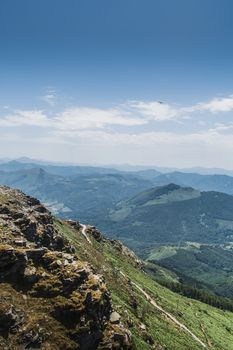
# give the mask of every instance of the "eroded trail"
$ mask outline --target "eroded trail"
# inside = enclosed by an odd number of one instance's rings
[[[86,232],[87,228],[88,227],[84,224],[79,224],[83,227],[82,228],[81,232],[88,242],[88,243],[92,244],[92,242],[88,236]]]
[[[141,292],[152,305],[163,314],[168,317],[171,321],[177,325],[185,331],[198,343],[204,348],[207,349],[207,348],[206,344],[203,343],[201,339],[200,339],[191,331],[183,324],[178,320],[171,314],[166,311],[160,306],[156,303],[156,301],[151,298],[139,285],[131,281],[130,283]],[[123,277],[127,278],[127,277],[121,270],[120,272]]]

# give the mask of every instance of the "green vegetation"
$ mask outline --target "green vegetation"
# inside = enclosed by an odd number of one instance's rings
[[[92,237],[92,244],[89,244],[83,235],[62,222],[57,222],[56,224],[60,232],[73,243],[76,249],[78,256],[91,262],[96,268],[101,273],[105,276],[107,284],[111,292],[115,309],[117,309],[122,316],[122,321],[129,326],[132,333],[136,350],[148,350],[153,348],[149,343],[155,342],[154,348],[158,348],[170,350],[187,350],[187,344],[189,344],[189,349],[203,349],[188,333],[178,327],[150,304],[142,293],[132,285],[131,281],[136,283],[142,288],[162,307],[173,315],[186,326],[206,344],[209,349],[222,350],[233,350],[233,313],[215,308],[196,300],[191,299],[173,292],[157,283],[147,274],[138,268],[134,260],[126,254],[122,252],[117,243],[106,240],[101,240],[97,241]],[[163,273],[168,274],[172,280],[176,276],[163,268]],[[126,278],[120,274],[120,270],[128,277]]]
[[[157,268],[156,275],[152,277],[139,270],[129,257],[125,256],[115,245],[106,240],[99,242],[93,239],[93,245],[89,245],[81,234],[65,223],[57,223],[59,230],[71,240],[81,258],[93,264],[98,272],[102,273],[110,287],[115,308],[123,315],[123,320],[131,329],[137,349],[142,350],[151,348],[150,341],[167,349],[186,349],[187,342],[194,350],[200,346],[187,334],[169,321],[148,303],[143,295],[131,285],[129,280],[120,275],[119,270],[123,271],[129,279],[137,283],[162,306],[185,324],[207,344],[210,349],[232,349],[232,329],[229,325],[232,320],[232,314],[204,304],[205,303],[224,309],[232,310],[232,302],[221,297],[233,298],[233,254],[232,250],[233,224],[233,197],[223,193],[213,192],[200,192],[200,190],[218,189],[230,193],[232,178],[225,176],[205,176],[194,174],[184,174],[178,173],[162,175],[152,172],[128,174],[113,170],[101,169],[74,167],[63,167],[24,165],[25,169],[20,168],[19,164],[9,164],[0,175],[0,182],[19,188],[43,201],[59,216],[76,219],[97,225],[112,238],[120,237],[144,259],[150,262],[150,271]],[[189,186],[184,188],[174,184],[152,188],[153,184],[163,184],[163,180],[165,184],[172,182]],[[38,290],[47,291],[47,284],[40,284]],[[10,234],[5,226],[0,226],[0,232]],[[7,203],[8,198],[0,197],[1,204]],[[190,185],[199,190],[193,190]],[[54,288],[60,288],[54,284]]]
[[[162,174],[153,177],[154,185],[161,186],[166,185],[170,183],[174,183],[183,187],[192,187],[201,191],[214,191],[221,192],[229,194],[233,194],[233,176],[214,174],[216,175],[203,175],[196,173],[170,172],[172,173]]]
[[[133,350],[130,334],[120,321],[120,315],[113,310],[110,294],[105,282],[101,276],[94,272],[93,268],[86,258],[84,262],[76,256],[74,249],[66,238],[59,235],[53,224],[53,217],[39,201],[20,192],[0,185],[0,194],[8,194],[8,201],[0,205],[0,223],[3,227],[7,227],[8,231],[0,230],[0,349],[52,349],[79,350],[96,349]],[[74,223],[77,234],[81,227],[78,223]]]
[[[0,183],[6,185],[19,189],[26,193],[39,199],[55,214],[61,217],[72,218],[78,218],[84,221],[94,224],[98,224],[98,217],[105,217],[110,209],[119,201],[130,197],[152,185],[150,181],[134,175],[115,172],[111,173],[103,173],[107,170],[102,168],[102,174],[90,169],[87,174],[82,172],[82,167],[78,167],[77,174],[75,174],[75,170],[71,167],[67,169],[62,167],[47,167],[51,174],[39,167],[34,165],[34,168],[21,169],[16,171],[4,172],[0,172]],[[69,175],[63,176],[62,170],[64,173]],[[61,173],[62,175],[54,174],[55,173]]]
[[[182,279],[180,278],[174,273],[160,266],[153,263],[147,263],[145,268],[148,273],[161,285],[166,287],[175,292],[185,296],[189,298],[195,299],[224,310],[228,310],[233,312],[233,300],[228,298],[218,296],[212,293],[204,290],[193,286],[198,284],[193,281],[193,285],[184,283]]]
[[[207,292],[182,283],[164,282],[166,281],[161,280],[157,280],[160,284],[166,287],[175,292],[190,298],[194,299],[199,300],[209,305],[211,305],[220,309],[227,310],[233,312],[233,301],[229,299],[221,297],[219,297],[213,294]]]
[[[173,184],[166,186],[147,190],[129,200],[120,203],[111,212],[108,220],[104,220],[98,225],[101,227],[113,237],[116,236],[124,241],[140,254],[142,249],[155,244],[162,243],[166,245],[179,242],[179,244],[187,241],[211,244],[215,243],[218,244],[232,241],[233,229],[233,197],[226,194],[214,192],[199,192],[189,188],[182,188]]]
[[[161,246],[155,247],[150,250],[144,250],[143,257],[149,261],[167,268],[168,269],[174,271],[181,281],[197,287],[205,289],[210,292],[229,298],[233,298],[233,251],[224,249],[220,246],[200,245],[188,244],[180,247],[172,246]]]

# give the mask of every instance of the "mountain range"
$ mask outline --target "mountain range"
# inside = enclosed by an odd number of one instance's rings
[[[176,172],[163,174],[153,169],[143,169],[135,171],[122,171],[112,168],[84,166],[56,165],[25,159],[0,163],[0,183],[18,188],[29,194],[37,197],[43,202],[57,215],[64,217],[73,218],[77,217],[85,221],[86,220],[95,224],[99,222],[96,219],[99,215],[106,216],[106,212],[114,208],[117,202],[128,199],[142,191],[148,189],[158,186],[168,185],[170,183],[174,183],[183,187],[192,187],[201,191],[215,191],[229,194],[233,194],[233,177],[225,175],[204,175],[189,173]]]
[[[74,218],[78,218],[84,221],[95,223],[95,217],[102,216],[119,201],[135,194],[140,190],[147,188],[151,185],[151,181],[130,174],[112,173],[108,173],[104,174],[100,173],[90,173],[88,169],[87,174],[77,174],[66,177],[45,171],[43,168],[33,168],[11,171],[0,170],[0,183],[19,189],[38,198],[44,203],[56,214],[63,217]]]
[[[233,298],[233,293],[231,256],[233,228],[233,210],[232,198],[233,178],[226,175],[204,175],[178,172],[166,174],[159,173],[153,169],[140,169],[136,171],[123,171],[98,167],[66,166],[62,165],[30,163],[14,161],[0,163],[0,183],[19,189],[30,195],[38,198],[51,210],[54,215],[68,219],[78,220],[97,226],[109,237],[113,239],[118,238],[122,240],[142,258],[150,263],[167,268],[175,274],[175,280],[213,292],[218,295]],[[213,260],[214,256],[218,258],[214,265]]]

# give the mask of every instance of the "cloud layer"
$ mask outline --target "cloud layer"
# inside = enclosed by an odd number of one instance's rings
[[[148,102],[142,101],[130,101],[122,105],[109,109],[92,108],[84,106],[78,106],[66,109],[49,117],[44,110],[15,110],[4,116],[0,117],[0,126],[11,127],[24,125],[46,127],[51,127],[63,130],[101,129],[110,126],[128,126],[128,127],[144,125],[150,122],[178,121],[184,119],[191,119],[192,115],[203,112],[213,114],[229,112],[233,111],[233,94],[228,97],[216,98],[204,103],[199,103],[189,106],[181,106],[179,107],[158,101],[152,101]]]
[[[214,166],[222,166],[233,168],[230,163],[233,150],[233,95],[215,98],[188,106],[164,103],[163,101],[129,101],[121,105],[109,108],[102,108],[83,106],[77,106],[66,108],[60,111],[48,111],[40,109],[31,110],[5,109],[0,117],[0,145],[2,150],[6,149],[16,155],[26,155],[35,157],[46,158],[44,154],[46,147],[47,157],[59,160],[80,161],[103,163],[126,162],[138,164],[151,164],[181,166],[201,165]],[[11,155],[2,151],[1,156]],[[49,103],[50,107],[54,104]]]

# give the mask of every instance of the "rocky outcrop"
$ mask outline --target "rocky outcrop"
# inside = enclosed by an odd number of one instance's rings
[[[95,226],[89,226],[87,232],[90,236],[91,236],[98,242],[106,242],[107,240]]]
[[[0,310],[0,349],[27,349],[31,348],[52,349],[102,350],[113,349],[132,349],[130,334],[121,323],[120,315],[113,310],[111,298],[103,277],[94,272],[89,263],[79,260],[69,242],[60,236],[53,223],[53,216],[36,200],[8,187],[0,186]],[[69,222],[76,229],[80,228],[77,222]]]
[[[140,269],[143,269],[145,266],[145,264],[139,259],[135,253],[123,244],[122,243],[121,241],[117,240],[111,240],[111,242],[115,249],[117,249],[121,254],[122,255],[129,259],[134,266]]]
[[[3,233],[0,238],[0,242],[4,243],[10,240],[12,246],[21,247],[46,247],[49,249],[62,251],[73,252],[73,248],[58,233],[53,224],[53,218],[49,212],[37,199],[24,195],[20,191],[14,190],[4,186],[0,186],[0,227]]]

